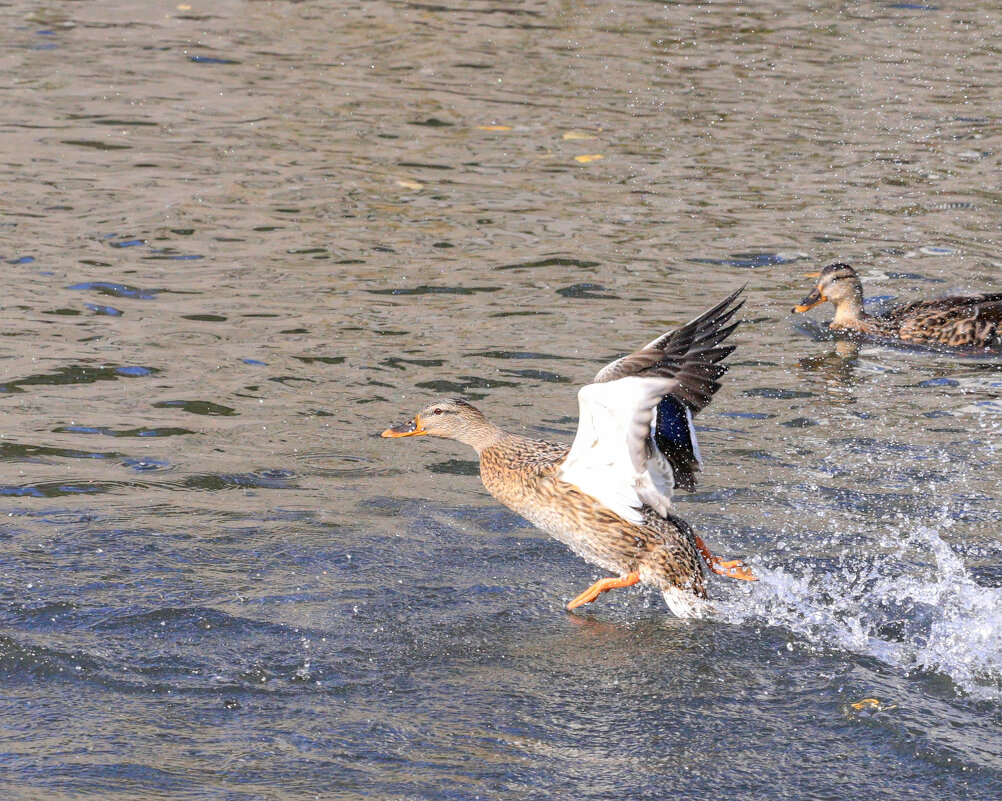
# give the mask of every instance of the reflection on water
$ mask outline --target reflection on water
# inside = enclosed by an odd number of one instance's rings
[[[826,390],[828,399],[833,403],[846,404],[856,403],[857,399],[853,387],[862,380],[858,375],[859,367],[858,359],[860,348],[859,343],[851,340],[837,340],[827,352],[804,357],[798,360],[798,369],[806,385],[810,385],[818,381],[822,382]]]
[[[998,361],[832,340],[822,320],[789,319],[811,264],[854,262],[877,303],[999,287],[997,41],[1002,14],[994,5],[750,3],[540,2],[221,3],[5,5],[10,67],[4,121],[3,303],[0,570],[0,729],[4,798],[630,798],[771,796],[996,799],[1002,792],[1002,656],[997,648],[1002,555],[997,470],[1002,416]],[[603,363],[689,317],[744,281],[749,303],[725,386],[698,421],[706,472],[678,508],[716,549],[749,558],[764,579],[753,587],[710,579],[722,620],[685,623],[667,617],[656,594],[624,589],[574,617],[562,607],[598,574],[484,495],[467,452],[440,440],[392,451],[377,433],[443,392],[475,400],[506,429],[569,440],[576,420],[575,389]]]

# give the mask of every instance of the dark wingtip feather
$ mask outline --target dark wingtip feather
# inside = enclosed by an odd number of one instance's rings
[[[641,350],[608,364],[600,370],[593,380],[597,383],[615,380],[631,375],[658,375],[664,377],[674,377],[686,363],[719,362],[733,351],[733,346],[719,347],[720,343],[733,333],[741,321],[730,322],[733,317],[744,305],[744,300],[737,300],[746,287],[742,286],[726,298],[687,323],[660,336]],[[694,412],[702,408],[704,404],[691,406]]]
[[[718,381],[728,369],[721,362],[735,350],[736,345],[720,345],[739,327],[740,321],[730,322],[745,303],[739,297],[746,287],[742,286],[722,301],[683,326],[660,337],[643,351],[643,360],[627,357],[614,365],[607,380],[630,375],[657,375],[675,379],[675,385],[658,404],[652,443],[671,465],[675,487],[691,491],[695,489],[696,481],[695,474],[700,468],[696,455],[698,448],[688,417],[706,407],[720,386]],[[615,365],[621,368],[617,376]]]
[[[738,299],[746,286],[742,286],[722,301],[680,328],[665,334],[653,343],[662,354],[659,360],[645,369],[642,374],[653,374],[677,379],[679,386],[671,392],[694,413],[705,407],[720,386],[716,381],[728,368],[719,363],[733,352],[736,346],[720,344],[730,336],[740,324],[740,320],[730,322],[745,302]],[[705,368],[713,364],[712,373]],[[713,382],[709,385],[704,385],[708,378]]]

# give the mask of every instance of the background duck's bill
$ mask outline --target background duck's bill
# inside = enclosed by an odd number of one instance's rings
[[[413,420],[395,427],[389,428],[381,433],[381,437],[400,437],[422,435],[427,433],[425,429],[421,426],[419,417],[415,417]]]
[[[800,313],[805,312],[826,301],[828,299],[822,295],[818,288],[814,288],[797,306],[793,307],[794,312]]]

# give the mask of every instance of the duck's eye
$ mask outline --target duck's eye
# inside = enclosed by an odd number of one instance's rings
[[[442,413],[442,409],[438,408],[436,408],[433,410],[433,414],[437,415],[441,415]]]

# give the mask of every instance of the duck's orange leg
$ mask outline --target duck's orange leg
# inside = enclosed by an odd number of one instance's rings
[[[584,604],[592,602],[601,594],[612,589],[632,586],[640,581],[640,577],[638,572],[631,572],[624,576],[620,577],[602,579],[594,583],[590,588],[567,604],[566,610],[572,610]]]
[[[704,542],[698,535],[693,534],[696,546],[712,572],[729,577],[750,581],[758,580],[751,570],[740,560],[723,561],[717,557],[713,556]]]

